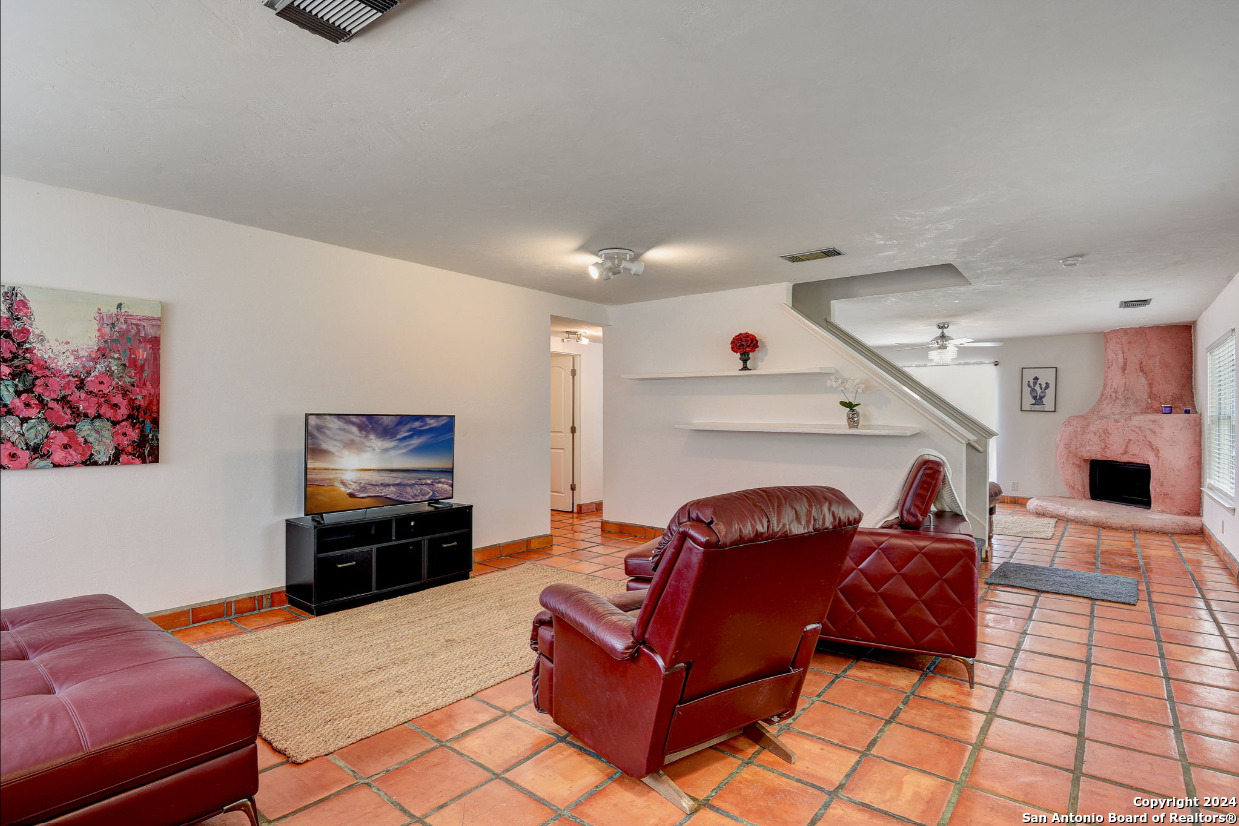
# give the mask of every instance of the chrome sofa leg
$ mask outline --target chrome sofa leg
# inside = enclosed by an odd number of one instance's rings
[[[253,798],[246,798],[223,808],[222,813],[227,814],[236,811],[244,812],[249,820],[251,826],[259,826],[258,816],[255,807]]]
[[[970,689],[975,688],[975,660],[956,655],[944,655],[945,658],[959,663],[964,666],[968,677],[968,684]]]

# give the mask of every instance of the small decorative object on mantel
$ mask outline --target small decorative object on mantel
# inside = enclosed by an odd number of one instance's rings
[[[851,378],[845,379],[836,374],[829,377],[826,381],[827,387],[839,387],[845,398],[838,403],[847,410],[846,418],[849,429],[858,429],[860,425],[859,402],[855,400],[864,389],[864,385],[859,379]]]
[[[748,371],[751,369],[748,365],[750,358],[750,354],[754,352],[759,348],[760,344],[756,336],[748,332],[742,332],[734,336],[731,341],[731,350],[739,355],[742,364],[741,371]]]

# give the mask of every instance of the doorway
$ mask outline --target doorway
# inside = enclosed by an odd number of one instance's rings
[[[552,351],[550,370],[550,409],[551,510],[573,512],[576,508],[577,472],[579,449],[579,355]]]

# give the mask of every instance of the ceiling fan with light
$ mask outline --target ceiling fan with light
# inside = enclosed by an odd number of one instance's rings
[[[950,326],[950,322],[938,322],[937,326],[939,334],[926,343],[909,343],[895,345],[894,350],[910,350],[928,347],[928,357],[931,362],[940,363],[952,362],[957,356],[959,347],[991,347],[1002,346],[1002,342],[990,341],[975,341],[969,338],[953,338],[947,335],[947,330]]]

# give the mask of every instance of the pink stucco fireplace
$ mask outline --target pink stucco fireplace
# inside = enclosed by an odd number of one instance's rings
[[[1057,441],[1057,464],[1071,497],[1039,497],[1029,502],[1030,512],[1119,529],[1200,532],[1201,420],[1195,412],[1192,384],[1192,328],[1188,324],[1113,330],[1106,333],[1103,384],[1099,399],[1086,414],[1069,417],[1060,428]],[[1103,460],[1117,467],[1148,466],[1148,509],[1096,501],[1090,497],[1090,468],[1093,460]],[[1174,413],[1162,414],[1162,405],[1170,405]]]

